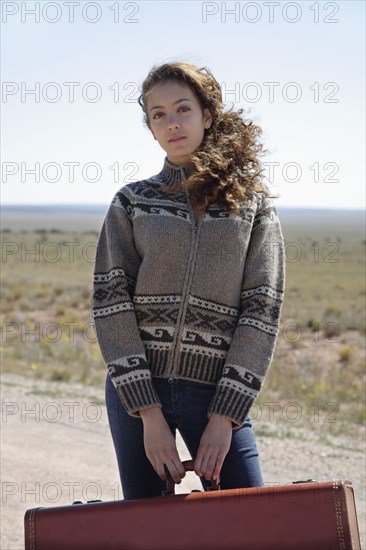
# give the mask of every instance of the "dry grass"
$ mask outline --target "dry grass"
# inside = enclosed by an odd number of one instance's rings
[[[267,402],[287,403],[296,402],[309,417],[336,418],[337,422],[329,422],[327,427],[335,432],[347,429],[350,424],[362,424],[365,420],[365,365],[363,353],[365,328],[364,246],[362,242],[362,227],[340,242],[332,263],[325,254],[329,239],[320,228],[315,235],[298,234],[299,228],[286,227],[284,231],[286,243],[297,242],[302,252],[298,261],[287,261],[286,294],[282,314],[281,329],[272,365],[257,403],[260,407]],[[37,378],[80,382],[101,387],[105,379],[105,367],[90,322],[90,297],[94,255],[98,235],[96,231],[85,232],[41,231],[3,232],[2,263],[2,342],[3,370]],[[319,254],[315,255],[310,243],[316,239]]]

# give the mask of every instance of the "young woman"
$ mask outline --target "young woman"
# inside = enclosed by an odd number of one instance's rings
[[[125,185],[114,196],[99,236],[95,265],[92,314],[100,348],[108,370],[106,381],[106,404],[125,500],[162,495],[169,474],[177,484],[186,475],[176,447],[175,435],[178,428],[194,461],[194,468],[204,488],[208,488],[211,480],[219,481],[221,489],[263,486],[263,479],[249,410],[260,390],[271,361],[277,336],[284,289],[284,251],[281,227],[267,187],[263,184],[258,156],[263,150],[258,140],[262,129],[241,117],[243,110],[224,112],[220,86],[209,70],[184,62],[175,62],[152,68],[144,82],[139,100],[149,130],[166,154],[161,171],[147,179]]]

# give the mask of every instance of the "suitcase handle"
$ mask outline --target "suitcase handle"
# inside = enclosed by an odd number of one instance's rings
[[[166,470],[168,477],[166,484],[167,486],[167,490],[162,492],[163,495],[175,494],[175,483],[168,470]],[[182,463],[185,469],[185,471],[194,471],[194,461],[192,459],[188,460],[182,461]],[[219,490],[220,488],[220,481],[217,482],[213,480],[210,480],[211,486],[212,484],[212,489],[207,489],[210,490]]]

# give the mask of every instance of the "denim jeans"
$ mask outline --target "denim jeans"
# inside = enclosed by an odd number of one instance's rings
[[[124,499],[128,500],[156,496],[160,496],[166,488],[166,483],[156,472],[146,455],[143,438],[143,423],[141,419],[133,417],[127,413],[110,378],[107,373],[105,389],[106,404],[110,428],[116,454]],[[162,404],[162,411],[172,433],[176,438],[176,429],[178,429],[193,460],[198,450],[201,437],[208,421],[207,411],[215,391],[215,386],[180,379],[168,380],[153,377],[153,383]],[[249,415],[242,427],[232,431],[232,439],[230,448],[224,460],[220,473],[220,489],[255,487],[264,486],[255,438]],[[204,490],[212,485],[203,475],[200,480]]]

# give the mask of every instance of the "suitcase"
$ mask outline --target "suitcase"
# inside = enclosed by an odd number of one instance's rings
[[[47,508],[40,507],[27,510],[25,514],[25,550],[238,550],[352,550],[361,549],[352,482],[342,480],[319,482],[312,480],[296,482],[286,485],[222,490],[216,485],[212,490],[202,491],[195,490],[188,494],[174,494],[174,481],[170,478],[167,483],[167,489],[161,497],[106,502],[92,501],[84,504],[77,502],[70,505]],[[193,460],[183,461],[186,471],[193,471]]]

